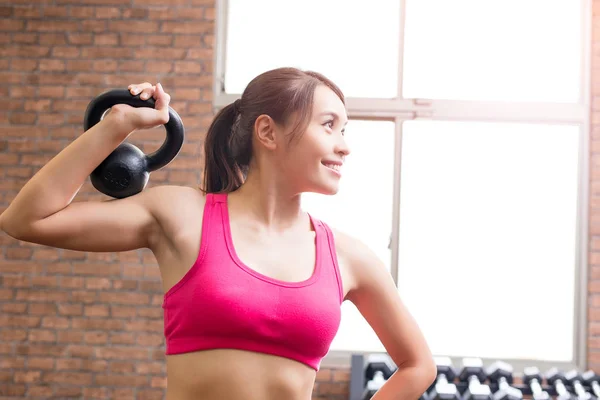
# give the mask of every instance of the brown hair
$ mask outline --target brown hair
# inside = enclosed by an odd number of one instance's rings
[[[261,115],[267,114],[278,124],[283,126],[290,122],[290,118],[294,115],[296,123],[290,134],[290,142],[307,129],[312,112],[315,88],[319,85],[326,85],[345,103],[344,95],[334,83],[321,74],[310,71],[304,71],[294,68],[278,68],[261,74],[250,82],[239,99],[221,109],[211,123],[205,141],[204,193],[226,193],[234,191],[242,185],[246,178],[252,154],[252,138],[255,121]]]

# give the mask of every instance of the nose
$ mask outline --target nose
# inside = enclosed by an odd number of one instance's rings
[[[351,152],[350,148],[347,143],[344,136],[340,135],[338,140],[336,144],[336,147],[335,152],[342,157],[348,156]]]

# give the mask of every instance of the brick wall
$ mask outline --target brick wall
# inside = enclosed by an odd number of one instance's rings
[[[171,183],[194,186],[200,182],[200,143],[211,118],[213,49],[214,41],[214,0],[12,0],[9,6],[0,6],[0,211],[6,207],[24,184],[41,166],[81,133],[83,111],[91,98],[105,90],[143,81],[161,82],[172,96],[172,105],[184,119],[187,137],[185,146],[176,160],[165,169],[153,174],[151,184]],[[23,398],[76,397],[126,399],[163,399],[166,385],[162,330],[161,290],[157,265],[150,251],[140,251],[112,254],[83,253],[60,250],[18,242],[2,234],[0,238],[0,396]],[[600,127],[592,125],[590,290],[589,361],[591,367],[600,370],[600,313],[597,308],[600,276],[600,227],[594,188],[600,175],[600,163],[597,159],[600,146]],[[314,399],[347,399],[349,374],[347,370],[323,369],[318,373]],[[147,152],[157,149],[165,136],[161,129],[136,133],[130,140]],[[600,120],[600,87],[597,83],[600,59],[593,58],[593,110],[593,124]],[[87,182],[75,200],[82,201],[100,198]],[[595,13],[594,24],[600,27],[600,13]]]
[[[0,7],[0,211],[4,210],[27,180],[45,163],[81,133],[84,110],[91,99],[105,90],[143,81],[160,82],[172,96],[172,106],[183,118],[186,128],[186,144],[177,159],[164,170],[153,173],[151,185],[169,183],[196,186],[200,181],[200,143],[211,119],[215,0],[13,0]],[[162,329],[162,293],[156,261],[149,251],[118,253],[85,253],[61,250],[19,242],[1,233],[0,238],[0,397],[27,398],[72,397],[152,400],[164,398],[166,381]],[[322,370],[315,391],[319,399],[341,399],[340,394],[347,393],[348,373]],[[163,128],[135,133],[129,140],[147,152],[156,150],[165,138]],[[102,199],[88,182],[74,201]]]

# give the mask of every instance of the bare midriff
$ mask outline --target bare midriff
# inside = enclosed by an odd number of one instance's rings
[[[218,349],[167,356],[167,371],[168,379],[167,400],[278,400],[282,399],[291,400],[310,400],[316,375],[316,371],[308,366],[295,361],[275,356],[245,351],[224,349]]]

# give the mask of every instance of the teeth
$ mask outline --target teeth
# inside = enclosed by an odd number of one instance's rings
[[[340,165],[334,164],[323,164],[327,167],[336,171],[340,171],[341,167]]]

